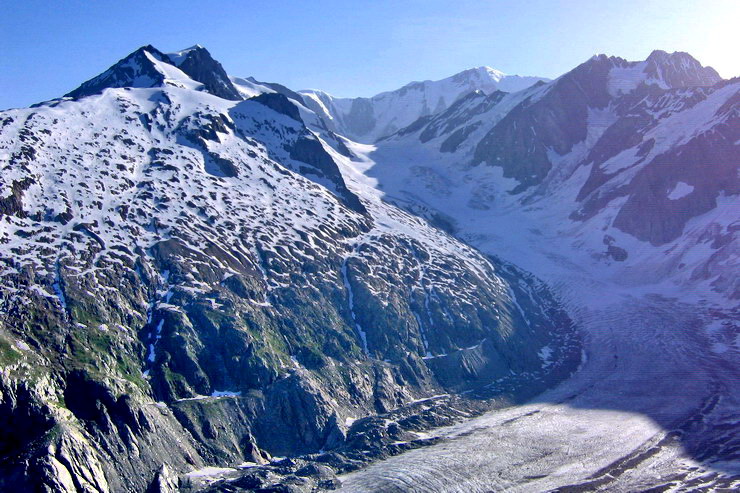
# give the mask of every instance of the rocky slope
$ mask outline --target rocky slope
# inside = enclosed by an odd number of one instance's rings
[[[533,393],[569,374],[581,355],[571,336],[571,324],[540,283],[514,268],[481,254],[416,217],[381,200],[381,194],[355,176],[348,146],[285,87],[229,77],[202,46],[167,55],[150,46],[139,49],[64,98],[0,114],[0,415],[5,425],[0,433],[0,489],[21,491],[169,491],[178,485],[177,475],[206,467],[268,462],[270,457],[343,450],[346,455],[373,444],[374,428],[358,418],[395,412],[423,398],[445,393],[467,392],[484,397]],[[300,469],[275,465],[284,475]],[[382,432],[394,440],[401,430]],[[494,380],[498,385],[476,394]]]
[[[392,134],[419,119],[445,110],[459,98],[473,91],[479,90],[487,94],[497,91],[516,92],[548,79],[505,74],[489,67],[478,67],[461,72],[445,79],[434,81],[412,82],[397,90],[381,93],[370,98],[337,98],[323,91],[313,90],[300,92],[306,105],[325,121],[329,129],[358,142],[371,143],[378,139]]]

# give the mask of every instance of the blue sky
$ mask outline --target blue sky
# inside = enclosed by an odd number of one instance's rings
[[[715,67],[723,77],[740,76],[739,36],[740,0],[626,0],[612,2],[573,0],[520,2],[500,0],[310,1],[164,1],[3,0],[0,4],[0,108],[17,107],[60,96],[106,68],[141,45],[151,44],[163,51],[174,51],[198,43],[208,48],[230,74],[283,83],[293,89],[320,88],[339,96],[368,96],[417,80],[443,78],[470,67],[488,65],[508,73],[556,77],[598,52],[621,56],[630,60],[644,59],[652,50],[687,51],[704,63]]]

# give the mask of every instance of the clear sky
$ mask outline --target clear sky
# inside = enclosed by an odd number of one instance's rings
[[[454,0],[283,1],[133,0],[0,0],[0,108],[17,107],[60,96],[142,45],[150,44],[167,53],[199,43],[207,48],[231,75],[254,76],[261,80],[279,82],[294,89],[319,88],[339,96],[369,96],[417,80],[443,78],[470,67],[488,65],[506,73],[556,77],[599,52],[634,60],[643,59],[654,49],[689,52],[705,64],[713,66],[724,77],[740,76],[740,0],[629,0],[611,1],[587,0]]]

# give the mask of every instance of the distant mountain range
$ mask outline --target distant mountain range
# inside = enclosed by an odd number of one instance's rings
[[[444,111],[457,99],[477,89],[487,94],[498,90],[506,92],[517,92],[541,81],[546,83],[549,79],[505,74],[489,67],[479,67],[464,71],[450,77],[437,81],[412,82],[395,91],[384,92],[370,98],[336,98],[325,92],[317,90],[300,92],[306,105],[324,120],[329,129],[358,142],[369,143],[400,130],[420,118]]]

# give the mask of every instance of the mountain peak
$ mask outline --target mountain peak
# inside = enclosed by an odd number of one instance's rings
[[[465,70],[457,74],[453,77],[465,75],[466,76],[489,78],[498,81],[502,79],[508,75],[498,70],[488,66],[480,66]]]
[[[657,49],[651,52],[645,61],[663,61],[673,59],[688,59],[696,63],[700,63],[696,59],[686,52],[675,52],[669,53],[663,50]]]
[[[162,61],[166,56],[150,44],[139,48],[122,59],[101,74],[83,83],[79,87],[65,95],[65,97],[79,98],[100,93],[107,88],[134,87],[153,87],[163,84],[165,78],[163,73],[157,69],[155,60]]]
[[[527,88],[541,81],[550,81],[540,77],[529,77],[514,75],[507,75],[500,71],[487,66],[480,66],[468,69],[440,80],[430,80],[411,82],[398,89],[380,93],[370,98],[335,98],[321,90],[302,91],[307,106],[327,121],[332,130],[360,142],[371,143],[407,127],[422,117],[442,112],[448,108],[458,99],[476,91],[489,95],[497,91],[516,92]]]
[[[650,85],[657,86],[663,89],[671,89],[695,87],[710,87],[723,80],[713,68],[702,66],[700,62],[686,52],[675,52],[671,53],[661,50],[654,50],[644,61],[628,61],[623,58],[601,54],[592,56],[588,61],[580,65],[566,75],[567,76],[577,73],[579,77],[587,77],[592,79],[591,86],[600,85],[594,83],[593,77],[605,78],[608,93],[612,96],[629,93],[641,85]]]
[[[644,71],[649,77],[670,88],[711,86],[722,80],[718,73],[711,67],[703,67],[701,63],[688,53],[684,52],[675,52],[671,53],[661,50],[654,50],[645,61],[646,65]]]
[[[151,45],[147,45],[139,48],[116,63],[101,74],[87,81],[64,96],[78,98],[102,93],[106,88],[120,88],[124,87],[139,88],[159,87],[171,83],[209,92],[214,95],[225,99],[236,100],[242,99],[237,90],[232,84],[220,63],[216,61],[204,47],[198,45],[173,53],[165,54]]]
[[[204,50],[206,49],[200,44],[196,44],[192,46],[178,51],[168,53],[167,55],[174,65],[179,66],[193,51]]]
[[[212,94],[225,99],[234,100],[241,100],[242,98],[238,91],[234,86],[220,63],[213,58],[207,49],[197,44],[189,48],[176,52],[167,54],[168,61],[177,67],[188,75],[193,79],[203,84],[205,89]]]

